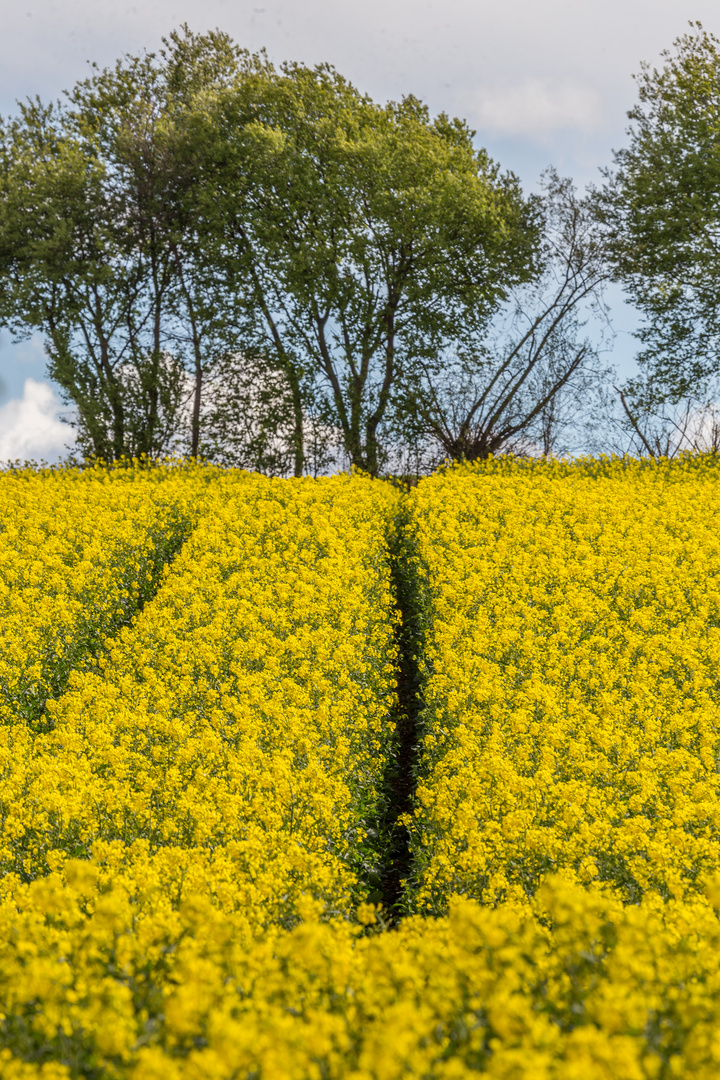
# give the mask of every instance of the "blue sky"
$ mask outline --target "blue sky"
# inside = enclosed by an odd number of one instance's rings
[[[135,0],[2,0],[2,35],[0,39],[0,114],[12,114],[17,99],[36,95],[51,100],[86,74],[89,61],[110,65],[121,53],[157,49],[164,34],[186,21],[196,32],[218,27],[229,32],[238,43],[253,50],[265,47],[273,61],[329,62],[379,101],[414,92],[435,112],[443,110],[464,117],[478,133],[477,139],[502,166],[517,173],[528,191],[536,186],[541,170],[551,163],[581,186],[599,180],[599,167],[612,164],[612,150],[624,144],[627,111],[636,99],[632,75],[644,60],[656,65],[693,18],[720,36],[720,6],[707,0],[690,4],[676,0],[515,0],[365,0],[364,4],[335,0]],[[0,332],[0,459],[28,454],[28,447],[51,459],[61,452],[69,434],[57,422],[57,407],[45,376],[41,342],[13,345],[7,333]],[[634,312],[623,303],[620,289],[614,289],[610,297],[617,336],[613,357],[622,375],[632,370]]]

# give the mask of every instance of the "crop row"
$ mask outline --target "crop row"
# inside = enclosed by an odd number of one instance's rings
[[[583,884],[595,882],[614,887],[627,902],[652,892],[679,899],[697,895],[720,869],[720,787],[718,725],[720,718],[720,492],[718,464],[712,459],[698,466],[690,461],[651,467],[623,462],[591,468],[544,465],[530,469],[498,465],[478,473],[457,469],[422,483],[414,497],[414,554],[427,623],[422,754],[412,830],[415,859],[414,902],[421,911],[444,911],[450,894],[468,895],[492,904],[502,900],[526,901],[547,873],[560,871]]]
[[[87,661],[104,638],[113,634],[133,617],[140,603],[152,593],[159,573],[181,543],[188,530],[190,511],[170,477],[160,470],[117,469],[113,471],[98,468],[84,472],[22,471],[5,475],[0,486],[0,721],[11,724],[17,717],[32,722],[40,718],[47,697],[59,693],[71,669]]]
[[[356,885],[355,865],[373,854],[362,827],[376,812],[385,754],[392,730],[388,717],[394,698],[393,634],[386,535],[393,492],[365,481],[288,485],[247,476],[216,481],[198,523],[152,602],[107,645],[92,669],[70,673],[66,693],[47,702],[45,731],[26,729],[23,753],[18,753],[21,730],[15,727],[15,752],[6,759],[3,800],[10,809],[0,835],[5,868],[28,880],[61,867],[66,856],[79,856],[160,875],[164,888],[181,900],[189,881],[200,880],[230,908],[241,908],[250,922],[293,922],[301,898],[323,900],[329,911],[346,910]]]

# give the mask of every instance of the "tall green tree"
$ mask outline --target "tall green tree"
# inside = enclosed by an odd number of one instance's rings
[[[195,37],[186,29],[169,37],[160,56],[127,57],[78,84],[59,105],[21,104],[18,116],[3,123],[0,141],[0,318],[18,334],[39,330],[44,337],[50,372],[75,410],[80,449],[106,459],[142,454],[156,456],[186,442],[191,453],[199,452],[203,378],[217,356],[236,347],[233,298],[226,295],[205,255],[196,208],[204,149],[197,143],[196,100],[259,63],[219,33]]]
[[[512,284],[530,276],[539,238],[534,205],[524,200],[517,181],[472,147],[472,133],[462,122],[442,116],[434,120],[414,97],[382,108],[358,92],[331,68],[286,65],[277,73],[243,81],[236,94],[221,97],[215,121],[225,134],[209,141],[226,149],[206,196],[214,208],[218,246],[228,278],[241,279],[257,321],[257,343],[285,375],[294,403],[294,472],[305,470],[307,414],[314,412],[335,435],[351,463],[376,475],[388,456],[383,434],[395,395],[416,356],[440,349],[455,333],[458,312],[470,310],[485,319]],[[254,108],[254,124],[235,123],[234,114],[245,117]]]
[[[20,116],[5,126],[3,133],[2,184],[0,203],[0,258],[3,319],[18,333],[39,329],[43,334],[51,372],[80,413],[80,437],[85,449],[112,459],[132,449],[145,450],[155,441],[164,387],[157,389],[154,405],[143,397],[149,382],[146,352],[139,350],[137,319],[143,277],[114,212],[105,165],[89,145],[73,133],[62,110],[34,103],[22,106]],[[178,403],[171,398],[165,402],[172,413]]]
[[[627,389],[635,407],[643,410],[692,395],[720,369],[720,66],[720,41],[694,22],[689,33],[679,38],[659,69],[644,64],[637,78],[638,102],[630,112],[629,144],[615,154],[615,171],[608,171],[604,188],[598,195],[598,209],[607,229],[614,272],[645,319],[638,334],[643,346],[639,359],[643,376]]]

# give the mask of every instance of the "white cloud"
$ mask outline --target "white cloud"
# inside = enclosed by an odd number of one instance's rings
[[[25,381],[22,398],[10,400],[0,407],[0,461],[37,460],[56,461],[67,453],[67,444],[72,442],[72,430],[59,419],[60,402],[51,385],[28,377]]]
[[[601,94],[593,87],[574,80],[541,78],[526,78],[513,85],[477,88],[471,95],[465,95],[462,103],[469,113],[472,123],[481,131],[490,131],[505,135],[522,135],[532,137],[565,130],[592,132],[603,123],[603,102]]]

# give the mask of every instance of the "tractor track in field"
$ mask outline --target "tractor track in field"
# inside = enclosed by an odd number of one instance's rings
[[[125,627],[129,627],[135,623],[147,605],[152,602],[162,585],[164,568],[173,564],[194,530],[188,520],[179,520],[168,533],[155,541],[150,566],[144,578],[140,581],[137,600],[119,616],[106,625],[89,627],[85,633],[80,635],[73,647],[51,673],[47,691],[41,694],[26,710],[26,719],[35,734],[47,733],[53,729],[54,723],[46,710],[47,700],[57,700],[66,691],[71,673],[98,670],[98,660],[109,653],[113,643]]]
[[[409,831],[404,819],[413,809],[414,805],[420,744],[420,716],[424,705],[422,676],[418,662],[422,646],[421,616],[411,564],[405,515],[401,513],[392,552],[391,567],[395,599],[400,618],[396,633],[398,652],[397,681],[397,702],[394,718],[396,729],[395,754],[389,759],[385,779],[385,818],[383,826],[387,841],[380,885],[385,918],[392,925],[406,913],[404,901],[405,885],[411,874],[412,862]]]

